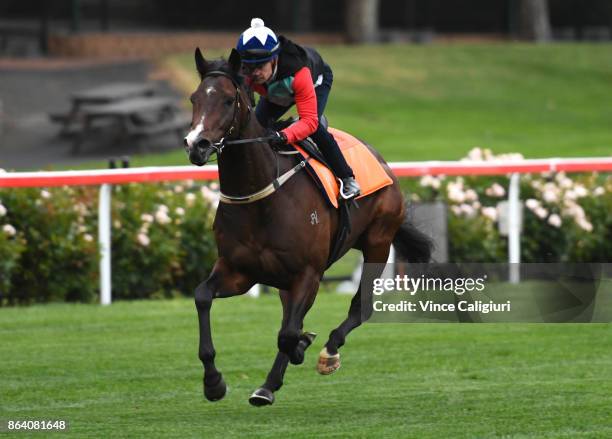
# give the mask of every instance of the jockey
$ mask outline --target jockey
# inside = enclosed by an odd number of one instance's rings
[[[316,143],[341,183],[341,196],[347,200],[360,195],[360,188],[335,139],[320,122],[330,92],[333,79],[332,70],[314,49],[300,46],[281,36],[277,37],[273,31],[267,27],[260,18],[252,18],[251,27],[245,30],[238,39],[237,49],[242,59],[242,69],[248,85],[261,96],[256,108],[256,117],[261,125],[268,128],[295,104],[300,119],[290,126],[279,132],[274,131],[270,134],[277,138],[270,142],[274,146],[297,142],[310,136]]]

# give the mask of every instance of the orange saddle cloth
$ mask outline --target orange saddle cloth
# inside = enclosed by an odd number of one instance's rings
[[[355,175],[355,177],[361,188],[361,194],[357,199],[367,196],[384,187],[392,184],[393,182],[380,163],[368,148],[360,141],[351,135],[338,129],[330,128],[327,130],[333,135],[339,146],[345,158]],[[337,208],[338,206],[339,186],[337,180],[331,171],[325,165],[312,158],[308,162],[309,169],[313,171],[330,203]],[[301,153],[304,158],[308,158],[309,154],[296,144],[292,145]]]

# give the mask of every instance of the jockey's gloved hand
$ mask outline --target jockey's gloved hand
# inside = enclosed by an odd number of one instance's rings
[[[278,148],[281,147],[285,146],[287,143],[287,138],[285,134],[281,131],[276,131],[271,129],[267,131],[267,136],[271,139],[267,142],[271,145],[270,146]]]

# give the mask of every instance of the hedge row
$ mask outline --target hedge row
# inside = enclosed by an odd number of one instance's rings
[[[97,212],[98,188],[84,187],[64,187],[45,189],[0,189],[0,305],[55,301],[76,301],[89,302],[97,300],[99,292],[99,264],[97,236]],[[188,183],[175,185],[153,184],[117,186],[113,188],[112,221],[112,276],[114,298],[156,298],[192,294],[196,285],[206,277],[214,262],[216,251],[212,230],[215,195],[208,187]]]
[[[520,196],[523,206],[523,225],[521,239],[521,262],[612,262],[612,174],[570,174],[556,173],[522,175],[520,179]],[[507,262],[507,237],[501,235],[498,229],[500,214],[499,203],[507,199],[508,177],[438,177],[426,176],[418,180],[407,180],[401,183],[414,201],[443,201],[448,205],[449,257],[451,262]],[[523,157],[518,154],[493,155],[490,151],[474,148],[465,159],[472,161],[503,160],[519,160]]]
[[[97,216],[98,187],[64,187],[47,189],[0,189],[0,306],[53,301],[96,301],[99,293],[98,269]],[[157,298],[191,294],[199,282],[206,278],[217,254],[211,227],[217,200],[216,187],[187,182],[179,184],[134,184],[113,187],[112,224],[113,298]],[[612,262],[612,179],[611,175],[587,174],[571,176],[559,173],[550,175],[530,175],[521,177],[521,196],[525,206],[521,251],[524,262]],[[498,202],[505,199],[508,179],[503,177],[424,177],[419,180],[404,180],[402,185],[414,201],[442,200],[449,205],[448,226],[451,262],[505,262],[507,258],[507,239],[498,232]],[[496,158],[488,151],[475,150],[470,153],[470,160],[484,160]]]

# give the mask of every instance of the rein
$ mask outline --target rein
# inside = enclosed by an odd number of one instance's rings
[[[217,142],[211,144],[217,155],[220,156],[225,146],[232,145],[252,143],[265,143],[274,138],[273,136],[269,136],[231,140],[225,140],[235,131],[236,118],[240,113],[241,108],[240,99],[241,101],[240,84],[229,74],[220,70],[215,70],[206,73],[202,78],[217,76],[222,76],[230,79],[236,88],[236,92],[234,110],[230,126],[223,137]],[[228,204],[248,204],[265,198],[273,193],[277,190],[292,177],[306,166],[307,159],[301,161],[295,166],[283,174],[279,176],[263,189],[250,195],[240,196],[231,196],[220,192],[220,202]],[[247,123],[251,116],[251,108],[247,104]]]

